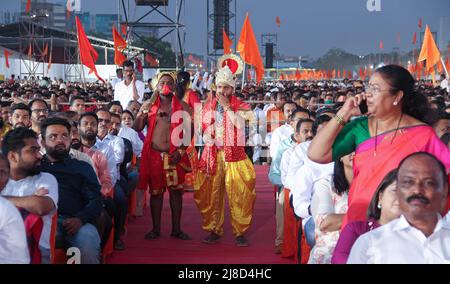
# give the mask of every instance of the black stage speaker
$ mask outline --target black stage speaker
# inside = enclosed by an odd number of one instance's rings
[[[274,44],[272,43],[266,43],[265,49],[266,59],[265,64],[265,68],[273,68],[274,54]]]
[[[230,0],[214,0],[214,17],[213,15],[214,23],[214,49],[223,49],[223,28],[229,37],[230,34],[229,31],[229,24],[230,16],[229,12],[230,4]]]

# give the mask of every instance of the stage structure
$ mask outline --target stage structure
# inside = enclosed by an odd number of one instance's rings
[[[154,51],[154,44],[148,42],[138,30],[144,28],[164,30],[165,33],[156,40],[159,42],[163,41],[166,37],[174,32],[176,33],[176,42],[172,43],[175,48],[176,62],[176,66],[159,66],[163,68],[176,68],[177,70],[185,66],[183,49],[184,43],[184,34],[182,39],[181,32],[186,27],[180,23],[182,9],[184,6],[184,0],[171,0],[175,2],[175,18],[171,18],[168,8],[169,6],[169,0],[135,0],[136,8],[147,8],[150,10],[137,19],[130,18],[132,13],[135,13],[134,7],[130,8],[129,4],[130,0],[117,0],[121,1],[121,5],[124,15],[124,21],[120,24],[128,26],[127,33],[127,39],[132,41],[134,36],[135,37],[148,44],[147,52],[158,58],[161,55]],[[150,17],[158,15],[165,20],[162,22],[143,22]],[[140,58],[144,57],[144,52],[135,56],[141,56]],[[118,8],[120,15],[120,4]]]
[[[217,58],[223,55],[223,30],[225,30],[227,34],[234,44],[234,52],[236,49],[237,42],[236,35],[237,21],[236,14],[237,0],[207,0],[207,56],[207,66],[211,69],[215,69]],[[234,27],[230,27],[232,23]]]
[[[44,65],[39,61],[43,61],[43,56],[44,58],[43,52],[45,44],[42,40],[46,37],[44,26],[39,25],[39,23],[44,22],[50,16],[48,10],[41,8],[39,9],[31,9],[30,13],[21,15],[19,20],[18,31],[19,44],[20,72],[19,74],[22,79],[24,76],[33,77],[40,76],[40,77],[44,76]]]
[[[265,69],[270,69],[276,67],[277,71],[277,79],[278,77],[278,58],[277,45],[278,47],[277,38],[278,40],[277,34],[272,34],[268,33],[266,34],[262,34],[261,37],[261,46],[263,53],[262,57],[263,56],[265,64]],[[274,61],[276,61],[275,67],[274,65]]]

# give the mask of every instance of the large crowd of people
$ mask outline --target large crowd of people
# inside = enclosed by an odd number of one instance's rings
[[[80,263],[102,263],[113,250],[127,250],[124,236],[129,216],[142,216],[147,202],[150,208],[153,226],[142,238],[157,241],[161,233],[161,216],[164,194],[168,191],[171,210],[172,237],[187,241],[192,239],[181,227],[184,191],[193,188],[195,202],[202,219],[202,228],[207,234],[202,241],[206,246],[216,244],[224,234],[225,200],[227,195],[235,244],[243,248],[252,244],[245,234],[251,225],[257,192],[255,166],[268,165],[268,179],[274,186],[276,233],[273,252],[281,257],[293,257],[302,263],[450,263],[450,229],[448,185],[450,168],[450,96],[448,86],[415,80],[405,68],[395,65],[380,66],[368,80],[336,80],[248,82],[243,86],[236,80],[236,72],[225,66],[202,81],[185,71],[159,73],[146,84],[138,79],[132,62],[126,61],[113,81],[106,83],[76,83],[46,78],[12,78],[0,83],[0,134],[1,144],[0,165],[0,247],[0,263],[58,263],[58,253],[73,247],[80,249]]]

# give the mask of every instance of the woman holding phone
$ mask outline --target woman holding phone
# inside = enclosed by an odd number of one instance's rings
[[[433,154],[445,164],[448,172],[450,168],[450,150],[439,139],[431,127],[427,124],[428,102],[424,96],[414,90],[415,80],[407,70],[400,66],[394,65],[387,65],[376,70],[369,83],[366,87],[366,93],[348,98],[343,106],[331,121],[327,125],[313,140],[308,151],[309,158],[316,162],[325,164],[339,159],[355,150],[354,165],[354,178],[349,191],[349,207],[343,222],[342,228],[349,222],[356,221],[364,221],[366,218],[365,214],[375,190],[387,173],[396,168],[402,159],[412,153],[422,151]],[[368,112],[363,116],[350,121],[352,117],[362,115],[360,108],[364,107],[366,103]]]

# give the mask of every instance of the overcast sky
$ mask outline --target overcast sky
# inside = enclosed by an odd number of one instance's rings
[[[423,16],[424,25],[428,24],[433,31],[438,31],[440,17],[450,17],[450,0],[380,0],[382,12],[368,12],[366,0],[233,0],[237,2],[237,33],[239,33],[247,11],[259,42],[263,33],[278,33],[278,49],[281,54],[286,55],[319,57],[332,47],[339,47],[356,54],[365,54],[378,51],[379,42],[383,39],[385,51],[391,51],[393,47],[397,46],[397,34],[400,33],[400,50],[412,50],[412,38],[414,31],[418,31],[418,19]],[[206,0],[185,0],[185,6],[182,12],[181,22],[186,26],[185,51],[200,54],[206,54],[206,36],[207,32],[206,23]],[[94,13],[117,13],[117,0],[81,0],[82,10]],[[129,0],[131,15],[135,20],[149,9],[134,6],[134,0]],[[2,10],[13,10],[18,9],[18,1],[1,0],[2,4]],[[175,7],[175,0],[169,0],[168,12],[174,15]],[[276,15],[281,17],[281,27],[277,28],[275,21]],[[64,0],[55,0],[52,2],[67,2]],[[149,17],[145,20],[149,23],[153,19]],[[152,18],[160,23],[160,18]]]

